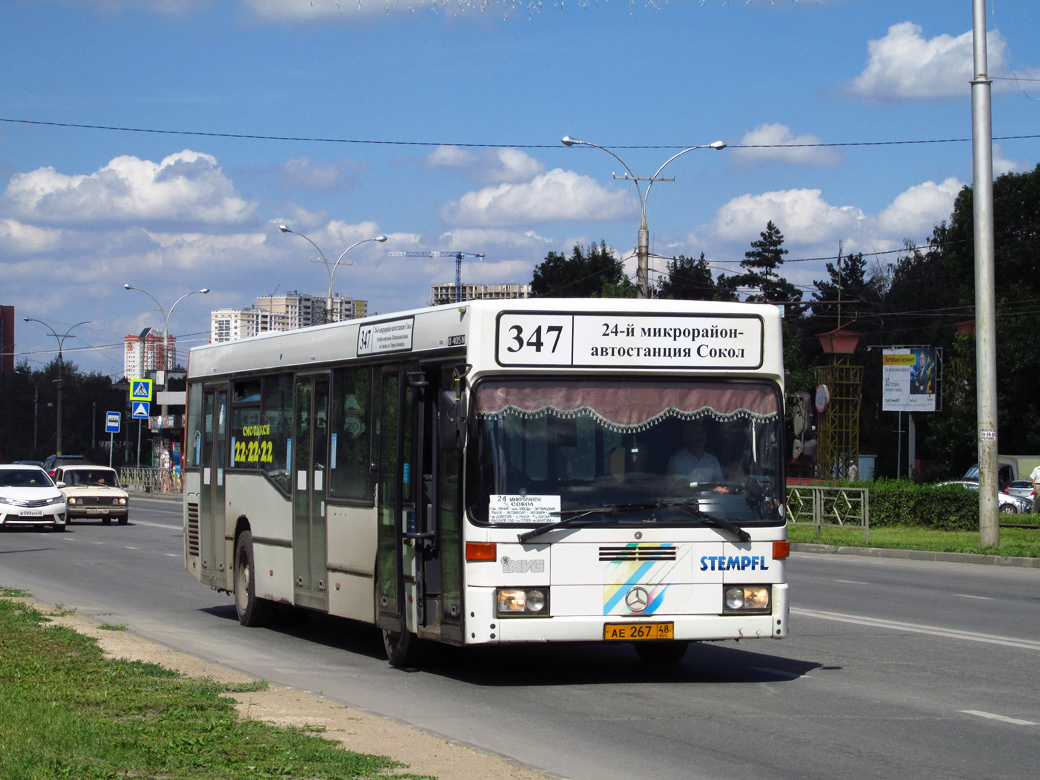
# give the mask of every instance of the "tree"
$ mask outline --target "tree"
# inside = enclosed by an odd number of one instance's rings
[[[535,268],[531,284],[532,293],[537,297],[634,297],[634,289],[624,273],[623,263],[602,240],[598,246],[594,244],[584,248],[575,244],[570,259],[559,253],[550,251],[543,262]]]
[[[703,251],[698,261],[682,255],[668,260],[665,274],[660,276],[657,286],[657,297],[668,298],[682,300],[719,300],[720,292],[716,285]]]
[[[826,263],[829,280],[817,280],[812,283],[816,289],[812,296],[817,303],[813,305],[813,314],[822,329],[827,330],[856,321],[860,316],[876,311],[887,288],[887,279],[883,273],[867,278],[867,265],[861,253],[839,258],[837,263]]]
[[[784,263],[783,256],[788,252],[783,247],[784,238],[780,229],[770,220],[758,240],[751,243],[752,248],[745,253],[745,259],[740,263],[745,272],[729,277],[720,277],[719,285],[734,292],[739,288],[750,288],[750,292],[745,300],[749,302],[780,302],[800,301],[802,297],[801,292],[797,287],[779,275],[779,270]],[[787,316],[800,314],[803,308],[787,306]]]

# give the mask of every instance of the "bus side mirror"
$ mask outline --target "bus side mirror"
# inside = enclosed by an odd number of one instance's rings
[[[443,391],[440,396],[439,433],[441,446],[450,448],[461,449],[465,446],[467,415],[467,395],[463,392],[457,393],[450,391]]]

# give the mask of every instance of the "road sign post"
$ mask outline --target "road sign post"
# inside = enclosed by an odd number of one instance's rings
[[[114,435],[120,431],[121,414],[117,411],[108,411],[106,414],[106,430],[110,435],[109,462],[109,467],[113,467]]]

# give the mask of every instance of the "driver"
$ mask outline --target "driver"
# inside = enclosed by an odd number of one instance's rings
[[[668,477],[686,487],[691,482],[702,483],[720,483],[724,481],[723,473],[718,458],[704,450],[707,436],[702,419],[696,419],[685,422],[682,431],[682,439],[684,446],[669,458],[667,466]]]

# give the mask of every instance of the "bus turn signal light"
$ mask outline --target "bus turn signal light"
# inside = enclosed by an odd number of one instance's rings
[[[466,542],[466,562],[487,561],[493,561],[497,560],[497,549],[495,543]]]
[[[789,557],[790,551],[790,543],[787,541],[773,541],[773,556],[774,560],[785,559]]]

